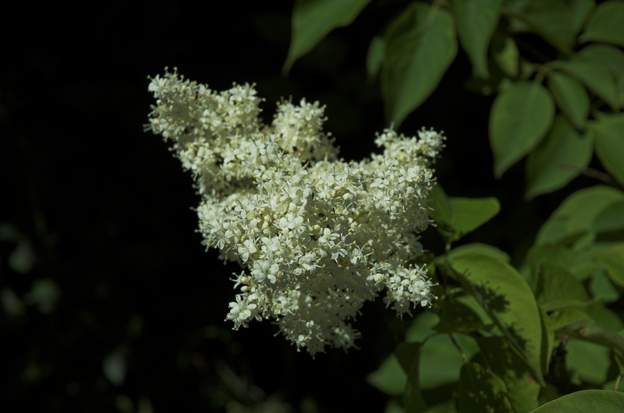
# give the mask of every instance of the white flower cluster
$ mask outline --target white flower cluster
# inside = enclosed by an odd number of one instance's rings
[[[426,306],[432,301],[431,283],[423,266],[417,263],[423,249],[417,237],[429,224],[427,198],[434,181],[431,164],[443,146],[443,136],[432,130],[420,130],[417,139],[398,135],[394,130],[386,130],[374,141],[384,151],[360,162],[339,161],[331,136],[323,131],[324,107],[302,100],[298,105],[285,101],[279,104],[272,124],[264,125],[259,118],[261,100],[251,85],[239,85],[219,94],[174,72],[152,78],[149,89],[157,99],[150,115],[150,129],[171,142],[185,169],[191,171],[202,200],[197,210],[201,231],[206,246],[219,248],[224,259],[239,262],[245,270],[235,276],[235,288],[239,289],[227,316],[236,329],[254,319],[276,321],[281,332],[299,348],[306,348],[312,355],[328,346],[350,348],[359,334],[350,324],[365,301],[374,299],[378,293],[385,292],[385,302],[401,315],[417,305]]]

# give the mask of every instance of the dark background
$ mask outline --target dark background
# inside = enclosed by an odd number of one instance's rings
[[[282,96],[318,100],[327,105],[327,129],[334,134],[345,159],[360,159],[373,150],[373,134],[386,126],[378,85],[366,79],[365,60],[369,41],[407,1],[376,1],[348,28],[338,29],[295,65],[288,76],[280,73],[289,45],[291,2],[214,2],[156,4],[135,2],[111,2],[95,11],[29,9],[23,25],[4,36],[9,45],[0,69],[0,102],[2,194],[0,205],[0,342],[2,346],[0,397],[9,411],[129,411],[132,403],[141,413],[175,411],[222,411],[234,401],[248,406],[275,396],[302,412],[381,411],[387,398],[364,381],[392,348],[400,322],[378,302],[367,305],[357,325],[363,333],[358,349],[346,354],[335,349],[315,358],[295,351],[269,323],[258,323],[234,333],[224,319],[233,292],[229,275],[238,268],[221,264],[215,251],[206,252],[201,245],[193,208],[198,202],[190,180],[159,138],[143,131],[152,98],[147,93],[148,77],[164,72],[164,66],[175,67],[186,76],[220,90],[236,82],[256,82],[260,95],[266,98],[264,114],[270,119],[276,101]],[[541,223],[563,196],[555,194],[527,203],[523,201],[523,168],[516,165],[500,182],[493,178],[486,123],[493,98],[468,91],[464,84],[470,77],[470,65],[461,51],[434,94],[400,127],[404,133],[414,133],[422,125],[445,130],[449,142],[438,168],[441,183],[450,195],[498,197],[504,206],[501,215],[465,241],[490,242],[520,257]],[[427,233],[425,245],[438,252],[441,245],[435,234]]]

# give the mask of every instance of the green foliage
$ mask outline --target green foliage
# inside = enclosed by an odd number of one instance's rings
[[[443,2],[413,2],[388,21],[384,33],[372,33],[365,69],[370,80],[378,81],[388,121],[397,127],[432,94],[455,59],[459,42],[473,71],[466,81],[472,91],[492,96],[489,123],[489,141],[493,153],[495,178],[503,179],[504,173],[525,158],[525,195],[528,200],[560,190],[563,199],[536,233],[533,243],[509,252],[480,242],[455,246],[468,233],[480,234],[479,228],[498,214],[501,206],[496,198],[449,197],[438,185],[431,194],[432,215],[438,235],[447,249],[431,262],[440,295],[432,308],[415,316],[408,324],[403,341],[368,379],[374,386],[393,397],[392,410],[411,412],[624,412],[624,397],[621,392],[598,390],[608,385],[617,387],[624,377],[624,350],[622,300],[624,280],[624,114],[624,1],[607,1],[597,5],[592,0],[451,0]],[[522,36],[528,33],[553,47],[533,51]],[[590,182],[576,192],[564,192],[571,182]]]
[[[562,0],[551,0],[547,1],[518,1],[514,3],[521,5],[517,11],[517,18],[528,26],[528,29],[537,33],[554,46],[563,52],[569,52],[574,45],[576,36],[580,30],[587,15],[591,10],[593,6],[593,0],[574,0],[570,1]]]
[[[589,97],[583,85],[576,79],[564,73],[556,71],[551,71],[548,76],[548,86],[558,106],[562,112],[572,123],[577,128],[582,128],[585,124],[589,112],[590,104]]]
[[[592,14],[582,35],[583,41],[593,41],[609,43],[620,46],[624,46],[624,26],[622,23],[624,20],[624,3],[617,1],[608,1],[598,6]]]
[[[572,374],[572,380],[578,383],[585,382],[598,385],[605,382],[610,364],[609,355],[609,349],[603,346],[589,342],[573,339],[567,342],[566,347],[567,351],[566,358],[566,365]]]
[[[326,0],[297,0],[294,7],[292,18],[292,39],[287,59],[284,66],[284,70],[288,71],[296,60],[309,51],[315,46],[330,32],[336,28],[350,24],[364,8],[369,2],[369,0],[344,0],[340,1]]]
[[[473,254],[467,254],[450,260],[453,270],[460,282],[464,284],[503,332],[514,349],[520,354],[538,381],[542,381],[541,362],[542,331],[539,310],[534,296],[524,278],[509,265],[485,255]]]
[[[464,49],[467,53],[472,63],[474,73],[476,77],[484,78],[488,76],[487,57],[488,46],[492,35],[496,28],[501,10],[502,4],[502,0],[453,0],[451,3],[454,17],[456,22],[458,35],[461,43]]]
[[[439,231],[451,242],[456,240],[478,228],[496,215],[500,209],[500,205],[497,199],[492,197],[484,198],[474,198],[448,197],[438,185],[433,191],[431,199],[434,212],[433,217],[438,226]]]
[[[472,362],[466,364],[462,367],[460,384],[458,388],[457,401],[457,411],[461,413],[475,413],[484,412],[493,413],[497,412],[506,413],[513,413],[514,411],[511,405],[505,384],[502,379],[483,366],[477,363]]]
[[[597,186],[581,190],[573,194],[563,201],[561,205],[555,210],[539,231],[536,242],[537,245],[557,243],[572,243],[578,240],[582,235],[588,234],[593,235],[593,223],[597,216],[607,207],[616,202],[624,200],[624,193],[615,189],[604,186]]]
[[[552,99],[545,89],[539,84],[535,82],[519,82],[511,85],[499,95],[493,105],[490,118],[490,141],[495,159],[495,174],[500,177],[507,169],[535,148],[548,130],[553,120],[554,108]]]
[[[587,412],[616,413],[620,412],[624,410],[624,394],[619,392],[603,390],[583,390],[559,398],[547,403],[532,411],[531,413],[564,413]]]
[[[529,155],[526,165],[526,171],[527,185],[526,196],[530,198],[562,188],[586,169],[591,159],[593,146],[590,136],[582,136],[563,116],[557,116],[552,128],[542,143]]]
[[[611,173],[615,179],[624,185],[624,114],[617,114],[613,115],[603,115],[594,122],[590,126],[595,136],[595,141],[596,153],[607,171]],[[624,74],[624,65],[622,68]]]
[[[401,124],[407,115],[423,102],[433,91],[455,57],[457,49],[452,15],[447,11],[438,7],[415,2],[404,11],[388,28],[385,38],[386,45],[381,77],[381,88],[386,108],[387,117],[397,126]]]

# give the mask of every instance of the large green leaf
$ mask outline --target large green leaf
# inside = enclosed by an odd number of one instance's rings
[[[594,221],[600,212],[609,205],[618,201],[624,200],[624,193],[615,189],[604,186],[595,186],[575,192],[563,201],[561,205],[556,209],[539,231],[536,242],[537,245],[552,244],[569,241],[573,237],[577,237],[585,233],[592,231]]]
[[[497,25],[501,10],[502,0],[452,0],[452,6],[453,14],[455,18],[458,33],[461,44],[468,55],[472,64],[474,73],[476,77],[484,78],[488,76],[487,59],[487,52],[491,37],[495,30]]]
[[[605,45],[589,45],[574,55],[570,60],[555,62],[551,65],[555,68],[563,70],[569,73],[584,83],[590,91],[591,91],[615,110],[624,106],[624,54],[616,48]]]
[[[515,412],[526,412],[538,406],[538,397],[540,390],[539,384],[532,378],[522,360],[513,350],[507,341],[500,337],[487,337],[479,339],[478,343],[481,350],[477,357],[478,361],[503,380],[507,389],[508,397]]]
[[[544,404],[531,412],[532,413],[620,413],[624,411],[624,393],[607,390],[584,390],[566,395]]]
[[[583,40],[611,43],[620,46],[624,46],[624,4],[620,1],[608,1],[598,6],[592,14],[582,35]]]
[[[570,339],[566,345],[566,365],[568,369],[572,374],[572,382],[586,382],[592,384],[601,384],[606,381],[610,363],[609,349],[601,345],[574,339]]]
[[[458,413],[483,413],[481,412],[513,413],[514,410],[509,399],[507,388],[502,379],[483,366],[477,363],[469,362],[462,367],[461,374],[461,380],[457,390],[456,407]]]
[[[548,76],[548,86],[553,95],[558,106],[566,117],[571,121],[576,128],[583,128],[589,111],[590,104],[587,92],[581,83],[574,78],[558,71],[551,71]]]
[[[565,52],[571,51],[575,43],[576,37],[581,28],[586,17],[593,7],[593,0],[535,0],[526,2],[517,2],[525,5],[518,10],[519,14],[517,17],[531,29],[539,34],[552,45]]]
[[[604,166],[620,183],[624,184],[624,114],[614,114],[612,115],[604,115],[590,125],[591,130],[595,136],[595,141],[596,153]]]
[[[407,115],[418,106],[432,93],[456,55],[457,49],[452,16],[445,10],[438,7],[415,2],[393,21],[387,31],[385,55],[381,78],[382,93],[388,118],[398,127]]]
[[[331,0],[297,0],[294,6],[292,17],[292,37],[287,59],[283,68],[287,72],[295,61],[314,47],[330,32],[334,29],[340,27],[350,24],[364,8],[368,4],[370,0],[343,0],[339,1]]]
[[[515,349],[521,353],[537,379],[541,381],[541,360],[542,328],[541,319],[537,304],[532,292],[526,281],[514,268],[499,260],[488,256],[476,254],[467,254],[454,258],[450,258],[451,265],[459,274],[460,279],[470,290],[497,323]]]
[[[581,136],[564,117],[558,116],[555,120],[554,125],[544,140],[529,156],[526,164],[527,186],[526,196],[530,198],[562,188],[582,172],[588,165],[592,156],[592,139],[588,136]]]
[[[489,126],[490,132],[490,141],[495,159],[495,174],[498,178],[511,166],[533,149],[544,136],[550,127],[554,116],[554,105],[552,99],[545,89],[539,83],[531,82],[518,82],[511,85],[498,95],[492,107]]]

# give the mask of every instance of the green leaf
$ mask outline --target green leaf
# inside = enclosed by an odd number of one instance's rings
[[[539,278],[537,290],[537,300],[544,311],[551,311],[571,307],[581,307],[589,304],[589,298],[583,286],[575,277],[563,267],[545,264],[541,266],[539,273]]]
[[[598,6],[592,14],[581,37],[585,41],[594,41],[615,44],[613,45],[624,46],[624,3],[617,1],[608,1]]]
[[[369,0],[344,0],[340,1],[328,0],[297,0],[293,9],[292,22],[292,37],[287,59],[284,66],[284,71],[288,72],[295,61],[313,48],[330,32],[336,28],[348,25],[353,21],[369,2]]]
[[[496,28],[501,10],[502,0],[452,0],[452,9],[455,20],[460,41],[463,47],[470,58],[475,76],[481,78],[486,78],[488,75],[487,62],[487,53],[490,39]]]
[[[584,127],[589,110],[590,104],[589,97],[584,87],[579,81],[572,77],[560,72],[553,71],[548,74],[548,86],[555,99],[556,103],[563,113],[572,123],[575,127],[580,129]]]
[[[561,205],[557,208],[541,228],[537,236],[536,245],[540,245],[560,243],[567,241],[572,237],[576,237],[585,233],[592,231],[594,221],[600,212],[612,203],[624,200],[624,193],[612,188],[604,186],[595,186],[575,192],[563,201]]]
[[[432,208],[431,217],[437,224],[445,227],[443,228],[437,227],[444,232],[452,232],[452,229],[448,227],[450,222],[452,221],[452,211],[448,196],[446,194],[440,185],[435,185],[431,191],[429,197],[430,207]]]
[[[586,85],[588,89],[605,102],[615,111],[624,106],[624,54],[617,49],[610,46],[602,45],[589,45],[576,54],[568,61],[553,62],[551,67],[565,71],[578,79]]]
[[[459,297],[449,298],[439,302],[439,313],[440,321],[434,329],[440,333],[472,333],[479,330],[483,330],[491,328],[492,321],[483,310],[475,303],[473,307],[465,302],[468,298],[475,299],[471,296],[461,296]]]
[[[603,304],[599,303],[595,303],[585,308],[584,312],[588,314],[591,319],[600,327],[606,330],[613,332],[618,332],[624,328],[624,324],[618,315],[604,306]]]
[[[387,358],[377,370],[368,375],[367,382],[374,387],[386,394],[391,395],[400,395],[404,392],[407,381],[407,377],[397,359],[393,354]]]
[[[577,322],[591,319],[589,315],[583,310],[575,308],[567,308],[552,312],[551,314],[546,316],[545,321],[547,329],[552,332],[556,332],[561,329],[567,326]]]
[[[573,250],[560,245],[548,244],[532,247],[525,261],[533,274],[537,274],[543,265],[553,265],[562,267],[567,269],[579,280],[585,280],[601,269],[600,266],[588,250],[578,251]]]
[[[508,397],[515,412],[526,412],[538,406],[538,397],[540,390],[539,384],[531,377],[522,360],[513,350],[507,341],[500,337],[488,337],[486,338],[481,338],[478,343],[481,350],[477,357],[478,361],[489,369],[493,373],[502,379],[506,386],[508,394]]]
[[[444,9],[416,2],[411,5],[398,18],[393,21],[388,29],[386,39],[386,49],[381,78],[381,87],[388,118],[398,127],[407,115],[418,106],[432,93],[456,55],[457,49],[452,16]]]
[[[448,335],[435,335],[427,340],[422,347],[420,354],[419,381],[421,388],[428,389],[456,382],[460,376],[460,371],[463,361],[461,354],[453,344]],[[478,347],[476,341],[470,336],[459,334],[453,334],[454,337],[469,359],[478,352]]]
[[[530,198],[562,188],[580,174],[588,165],[592,156],[592,140],[587,136],[583,136],[575,130],[565,118],[558,116],[555,120],[554,125],[544,140],[529,156],[526,164],[527,186],[526,197]]]
[[[512,37],[497,35],[495,34],[492,41],[492,57],[495,63],[506,76],[512,78],[518,75],[519,67],[519,51]]]
[[[450,205],[453,215],[451,226],[456,229],[460,237],[474,230],[488,221],[496,215],[500,210],[500,205],[497,199],[493,197],[483,198],[466,198],[454,197],[450,199]]]
[[[458,413],[476,413],[489,412],[504,413],[506,412],[513,413],[514,411],[509,399],[507,389],[502,379],[483,366],[473,362],[469,362],[462,367],[461,374],[461,379],[457,391],[456,406]]]
[[[375,36],[372,40],[369,46],[367,54],[366,64],[367,72],[369,79],[373,79],[377,77],[382,66],[385,52],[385,42],[383,38],[379,36]]]
[[[615,84],[615,97],[616,109],[621,109],[624,105],[624,52],[615,47],[607,45],[597,45],[593,44],[586,47],[578,53],[579,58],[584,60],[593,62],[606,68],[609,75],[608,79],[610,83]]]
[[[421,386],[419,379],[419,370],[421,355],[421,343],[400,343],[396,349],[395,354],[404,372],[407,376],[407,381],[404,396],[404,404],[408,412],[419,411],[423,411],[426,407],[420,390]]]
[[[552,123],[554,114],[554,105],[552,99],[545,89],[539,83],[531,82],[518,82],[511,85],[498,95],[492,107],[489,126],[490,134],[490,141],[495,160],[495,174],[498,178],[511,166],[533,149],[545,135]]]
[[[596,218],[594,222],[594,230],[597,235],[597,240],[605,239],[608,240],[624,240],[624,218],[624,200],[610,205],[601,212]]]
[[[409,343],[422,343],[432,336],[436,333],[435,328],[439,321],[438,315],[430,311],[426,311],[419,314],[412,322],[408,328],[405,335],[405,341]]]
[[[438,185],[432,192],[430,198],[430,204],[433,209],[432,217],[437,224],[438,231],[450,241],[454,241],[458,239],[482,225],[498,213],[500,209],[500,205],[497,199],[492,197],[482,198],[447,197],[443,190]]]
[[[571,339],[567,342],[566,349],[566,365],[572,374],[572,381],[577,383],[584,382],[597,385],[606,381],[610,363],[610,355],[607,347],[589,342],[575,339]]]
[[[455,248],[449,252],[449,258],[456,258],[462,255],[471,254],[478,253],[476,254],[485,255],[494,258],[506,263],[509,263],[510,259],[509,255],[501,250],[495,247],[486,244],[478,243],[470,243]]]
[[[624,288],[624,243],[619,243],[594,252],[594,255],[599,263],[601,263],[605,268],[610,279],[617,285]]]
[[[531,413],[579,413],[584,412],[617,413],[621,413],[624,409],[624,393],[607,390],[584,390],[566,395],[545,404],[532,411]]]
[[[537,304],[532,292],[525,280],[513,267],[496,259],[487,256],[476,254],[472,254],[450,259],[452,267],[461,275],[461,281],[468,284],[470,291],[499,326],[515,349],[521,353],[537,379],[542,381],[541,366],[542,324]]]
[[[597,300],[604,303],[611,303],[617,301],[620,295],[611,282],[608,277],[604,272],[600,272],[595,275],[591,279],[589,288],[591,292],[593,297]]]
[[[603,165],[613,176],[619,182],[624,184],[624,114],[615,114],[611,115],[604,115],[590,125],[591,130],[595,136],[595,142],[596,152]]]
[[[593,7],[593,0],[555,0],[543,1],[540,0],[536,1],[524,2],[528,5],[520,12],[520,18],[525,23],[533,30],[539,34],[547,41],[560,50],[566,52],[571,51],[575,43],[576,37],[581,28],[586,17]]]

